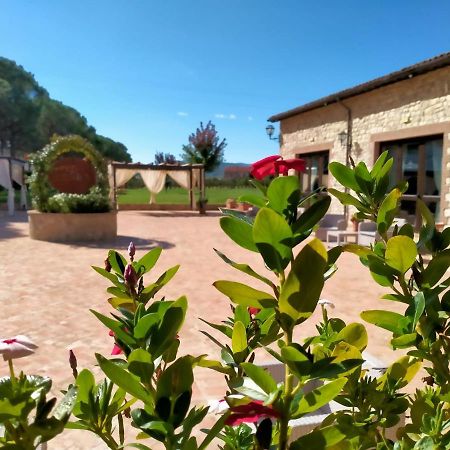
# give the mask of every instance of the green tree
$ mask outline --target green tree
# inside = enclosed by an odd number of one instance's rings
[[[224,150],[227,145],[226,139],[220,140],[214,124],[210,120],[204,128],[202,121],[198,129],[189,136],[189,145],[184,145],[182,149],[183,153],[181,156],[183,160],[189,163],[199,163],[205,165],[205,171],[209,172],[215,169],[224,160]]]
[[[103,156],[114,160],[127,162],[131,161],[131,157],[126,148],[123,144],[97,134],[95,128],[88,124],[87,119],[75,109],[51,98],[46,90],[39,85],[32,74],[28,72],[11,60],[4,58],[0,58],[0,154],[9,153],[13,156],[21,157],[23,154],[39,150],[48,144],[53,134],[62,136],[77,134],[89,140]]]

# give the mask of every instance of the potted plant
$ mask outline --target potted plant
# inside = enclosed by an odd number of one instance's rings
[[[200,214],[206,214],[206,207],[208,200],[207,198],[202,197],[201,196],[197,202],[197,204],[198,210]]]

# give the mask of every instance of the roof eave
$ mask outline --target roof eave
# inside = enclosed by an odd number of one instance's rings
[[[415,76],[424,74],[428,72],[442,68],[446,66],[450,65],[450,52],[443,54],[397,71],[356,86],[338,92],[284,112],[269,117],[268,121],[273,122],[277,122],[296,115],[325,106],[359,95],[372,91],[391,84],[409,79]]]

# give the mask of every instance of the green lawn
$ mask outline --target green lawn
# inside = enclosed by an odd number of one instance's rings
[[[237,199],[239,196],[250,193],[257,193],[256,189],[252,187],[233,188],[215,187],[206,188],[206,196],[209,204],[224,204],[228,198],[232,198]],[[176,187],[161,191],[157,196],[157,203],[164,204],[188,204],[189,200],[188,191],[182,188]],[[150,196],[149,191],[145,188],[138,188],[136,189],[129,189],[121,190],[118,196],[118,204],[141,204],[148,203]]]

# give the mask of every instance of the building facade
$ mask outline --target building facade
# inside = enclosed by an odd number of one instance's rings
[[[320,186],[339,187],[328,173],[328,161],[338,161],[348,165],[351,156],[355,162],[364,161],[370,168],[379,154],[386,149],[394,158],[392,184],[405,179],[409,186],[402,200],[399,215],[418,225],[420,221],[416,208],[416,201],[418,197],[423,199],[435,216],[436,222],[450,225],[450,52],[382,77],[268,118],[272,122],[280,122],[281,153],[285,158],[300,157],[307,161],[307,172],[301,175],[303,190],[307,192]],[[333,199],[332,212],[343,212],[343,207]]]

